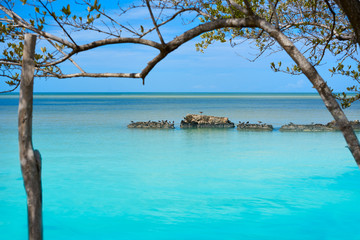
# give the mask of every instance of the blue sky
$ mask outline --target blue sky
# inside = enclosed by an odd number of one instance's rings
[[[233,48],[227,43],[217,43],[209,47],[203,54],[195,50],[195,45],[201,38],[197,38],[185,44],[169,55],[153,69],[147,77],[145,86],[142,85],[142,80],[121,78],[117,79],[102,78],[46,79],[35,79],[34,92],[315,92],[310,83],[304,75],[296,76],[273,72],[270,68],[270,63],[281,61],[285,64],[291,64],[292,60],[283,52],[262,57],[253,63],[245,58],[252,58],[255,52],[251,45],[245,44]],[[124,45],[103,47],[74,57],[84,70],[90,72],[139,72],[158,52],[148,47],[125,44]],[[333,89],[337,91],[343,91],[347,85],[352,84],[349,79],[337,77],[331,78],[328,68],[335,59],[327,58],[328,64],[318,68],[320,73]],[[147,9],[132,11],[123,21],[130,22],[135,26],[141,24],[145,27],[151,25]],[[170,41],[174,36],[181,34],[184,29],[188,29],[196,24],[184,26],[179,21],[161,29],[166,41]],[[93,33],[84,32],[82,33],[73,33],[72,37],[81,44],[97,38]],[[71,64],[66,64],[64,68],[68,73],[77,71]],[[52,33],[59,34],[59,30],[50,29]],[[2,81],[0,85],[1,90],[6,88]],[[29,14],[22,10],[23,17]],[[112,15],[117,11],[111,10]]]

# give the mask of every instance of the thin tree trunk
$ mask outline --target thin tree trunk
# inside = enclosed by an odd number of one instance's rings
[[[358,166],[360,167],[360,147],[358,139],[354,132],[352,127],[346,116],[342,110],[338,103],[333,96],[331,91],[324,80],[319,74],[315,68],[311,65],[303,55],[296,47],[284,34],[269,23],[264,20],[258,19],[258,26],[263,29],[271,35],[281,46],[289,55],[296,63],[301,69],[302,71],[311,82],[320,95],[328,110],[332,115],[335,120],[337,125],[342,132],[350,150]]]
[[[29,34],[25,34],[25,41],[23,54],[22,67],[20,90],[18,116],[19,146],[20,159],[21,167],[27,198],[28,224],[28,232],[30,240],[42,240],[43,236],[42,225],[42,198],[41,175],[41,157],[39,151],[33,149],[32,140],[32,123],[33,101],[33,96],[34,62],[34,57],[36,41],[36,35]]]

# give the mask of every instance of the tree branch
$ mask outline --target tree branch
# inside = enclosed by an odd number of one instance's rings
[[[161,34],[158,27],[153,14],[151,8],[150,3],[149,5],[149,0],[146,0],[146,4],[149,11],[149,13],[151,17],[152,21],[154,25],[160,40],[163,45],[165,45],[165,43]]]
[[[246,6],[246,8],[249,13],[249,15],[254,15],[254,11],[253,13],[252,8],[250,2],[248,0],[244,0],[244,2]]]
[[[112,24],[114,23],[118,25],[118,26],[135,35],[141,37],[141,35],[127,27],[123,25],[118,22],[113,18],[107,14],[106,15],[105,11],[100,11],[100,9],[96,8],[95,10],[100,14],[107,18],[108,19],[109,19]],[[90,7],[92,6],[88,3],[85,3]],[[127,10],[122,10],[124,14]]]
[[[14,62],[6,60],[1,59],[0,61],[0,65],[4,65],[2,64],[7,65],[21,66],[22,65],[21,62]]]
[[[139,73],[85,73],[64,74],[59,74],[52,72],[47,72],[50,74],[40,75],[34,75],[37,77],[56,77],[60,79],[71,78],[84,77],[103,78],[141,78],[141,74]]]
[[[108,77],[131,78],[141,78],[144,80],[150,71],[163,59],[170,53],[186,42],[198,36],[203,33],[216,29],[227,27],[255,27],[254,19],[251,17],[247,18],[235,19],[221,19],[199,25],[187,31],[181,35],[175,38],[167,44],[168,48],[163,48],[161,44],[147,40],[136,38],[126,38],[106,39],[88,44],[79,46],[78,51],[84,51],[101,46],[109,44],[124,43],[140,43],[154,47],[160,50],[160,53],[148,63],[146,67],[139,73],[85,73],[67,74],[63,75],[52,72],[49,74],[59,78],[86,77]]]
[[[9,93],[15,91],[19,86],[21,82],[19,80],[16,85],[16,87],[15,85],[12,89],[4,91],[0,91],[1,95],[3,93]]]
[[[278,2],[277,0],[275,6],[272,1],[273,0],[268,0],[269,3],[272,9],[272,11],[271,18],[274,15],[275,16],[275,20],[276,28],[279,29],[280,29],[279,24],[278,14],[277,14],[276,10],[276,6]],[[270,17],[270,21],[271,19]]]
[[[199,10],[195,8],[189,8],[187,9],[182,9],[174,14],[167,20],[157,25],[159,27],[160,27],[175,19],[177,16],[184,12],[191,11],[195,11],[202,15],[206,13],[199,12]],[[142,34],[144,35],[140,36],[143,37],[154,30],[155,30],[155,27],[152,28]]]
[[[45,38],[51,39],[64,45],[70,48],[75,49],[76,47],[76,45],[66,40],[56,36],[40,30],[34,27],[30,24],[28,23],[18,15],[12,11],[0,4],[0,10],[4,12],[6,14],[11,18],[12,18],[15,23],[19,24],[19,27],[22,27],[32,31],[36,33]]]
[[[50,10],[45,6],[47,5],[43,4],[41,0],[39,0],[39,1],[46,10],[52,17],[64,32],[74,44],[77,48],[78,46],[71,36],[70,35],[65,29],[62,25],[63,24],[60,24],[55,15],[55,13],[50,12]]]
[[[161,50],[163,47],[162,45],[156,42],[149,40],[138,38],[112,38],[108,39],[105,39],[92,42],[87,44],[81,45],[79,46],[78,51],[78,52],[83,51],[106,45],[122,43],[133,43],[140,44],[148,46]]]
[[[228,4],[231,6],[232,6],[238,10],[246,15],[251,15],[247,8],[245,8],[240,5],[233,0],[227,0]]]
[[[330,35],[323,49],[321,56],[319,60],[319,63],[323,58],[325,54],[326,50],[326,49],[333,36],[334,28],[335,30],[336,19],[336,15],[328,1],[329,0],[325,0],[325,2],[329,9],[332,14],[333,18],[333,23],[330,31]]]
[[[105,39],[96,41],[86,44],[78,46],[78,47],[63,58],[57,61],[46,64],[41,66],[41,67],[45,67],[52,66],[59,64],[67,60],[72,56],[77,53],[85,51],[99,47],[107,45],[115,44],[128,43],[140,44],[148,46],[161,50],[163,47],[162,45],[156,42],[149,40],[138,38],[111,38],[109,39]]]
[[[58,47],[50,40],[48,38],[48,42],[55,48],[60,52],[66,57],[68,55]],[[68,57],[69,61],[71,61],[82,73],[86,73],[85,72],[72,58]]]
[[[217,29],[228,27],[240,28],[243,27],[256,27],[255,22],[256,17],[249,17],[245,18],[240,18],[220,19],[216,20],[202,24],[189,30],[178,36],[171,41],[167,43],[168,46],[170,51],[172,51],[176,49],[181,45],[186,42],[198,36],[203,33]]]

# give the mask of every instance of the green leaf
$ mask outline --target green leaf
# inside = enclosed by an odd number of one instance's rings
[[[12,86],[16,85],[14,82],[14,81],[6,81],[4,82],[10,86]]]

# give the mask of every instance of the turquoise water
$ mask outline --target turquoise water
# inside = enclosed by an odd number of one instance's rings
[[[37,94],[34,101],[34,146],[40,150],[43,160],[44,235],[46,239],[206,239],[360,239],[358,224],[360,213],[360,172],[350,154],[341,133],[282,133],[277,130],[283,124],[290,122],[298,123],[325,122],[332,121],[318,96],[311,94],[140,94]],[[17,95],[0,95],[0,239],[27,239],[26,203],[17,151]],[[178,128],[180,120],[188,113],[197,113],[201,111],[209,115],[228,116],[231,121],[261,121],[275,125],[275,132],[239,132],[235,129],[208,129],[183,130]],[[163,120],[175,121],[177,129],[173,130],[155,130],[127,129],[126,125],[131,121]],[[350,119],[360,119],[360,105],[356,104],[347,113]]]

